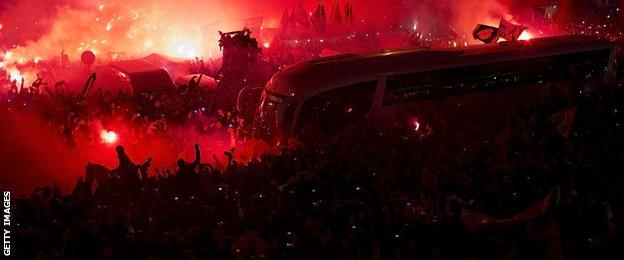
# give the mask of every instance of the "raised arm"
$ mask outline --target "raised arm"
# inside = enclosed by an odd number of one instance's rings
[[[201,160],[200,149],[199,144],[197,141],[194,146],[195,150],[195,159],[192,164],[195,165],[199,165]]]

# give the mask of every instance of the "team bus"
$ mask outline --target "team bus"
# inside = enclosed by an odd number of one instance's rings
[[[373,112],[410,103],[437,99],[460,95],[515,88],[522,86],[546,84],[550,82],[565,81],[587,82],[613,74],[614,47],[609,41],[587,36],[557,36],[522,41],[470,46],[460,48],[414,49],[387,51],[369,54],[345,54],[296,63],[275,74],[265,86],[254,119],[254,134],[276,145],[290,138],[305,139],[303,129],[314,132],[314,137],[331,136]]]

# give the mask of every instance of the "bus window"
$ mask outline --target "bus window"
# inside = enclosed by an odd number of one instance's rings
[[[296,133],[300,139],[313,139],[317,137],[328,136],[333,135],[366,115],[372,106],[376,88],[376,81],[368,81],[338,88],[318,94],[305,101],[302,106]]]
[[[591,77],[600,75],[604,67],[608,65],[609,50],[604,50],[579,54],[577,53],[545,57],[460,67],[390,76],[387,80],[383,102],[384,106],[401,104],[426,100],[486,91],[506,89],[512,87],[540,85],[561,80],[585,80]]]

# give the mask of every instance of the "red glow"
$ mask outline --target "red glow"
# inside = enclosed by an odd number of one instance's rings
[[[268,49],[269,47],[270,49],[270,43],[269,42],[265,42],[263,45],[263,47]]]
[[[118,71],[117,74],[120,77],[124,80],[127,81],[129,81],[129,79],[127,75],[128,74],[123,73],[125,72]]]
[[[103,142],[109,144],[115,144],[118,140],[118,134],[113,131],[106,130],[102,130],[100,133],[100,136]]]

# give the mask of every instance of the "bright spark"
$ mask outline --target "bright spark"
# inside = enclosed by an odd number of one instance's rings
[[[103,142],[109,144],[113,144],[117,142],[118,140],[118,135],[113,131],[103,130],[100,132],[100,136]]]
[[[533,35],[527,31],[525,31],[519,36],[518,40],[529,40],[533,38]]]

